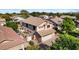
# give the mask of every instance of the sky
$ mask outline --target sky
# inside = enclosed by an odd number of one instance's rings
[[[69,12],[79,12],[79,9],[23,9],[26,10],[30,12],[54,12],[52,13],[61,12],[59,13],[66,12],[64,13]],[[22,10],[20,9],[0,9],[0,13],[12,13],[14,12],[18,13]]]

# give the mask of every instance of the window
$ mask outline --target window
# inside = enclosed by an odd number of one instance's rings
[[[36,30],[36,28],[37,27],[33,26],[33,30]]]
[[[22,24],[23,25],[24,25],[23,21]]]
[[[47,25],[47,28],[50,28],[50,25]]]
[[[26,27],[28,27],[28,24],[26,24]]]
[[[44,27],[45,30],[45,25],[43,25]]]

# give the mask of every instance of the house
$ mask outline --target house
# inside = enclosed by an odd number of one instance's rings
[[[49,16],[45,15],[41,15],[38,17],[45,19],[49,19]]]
[[[75,20],[76,27],[79,28],[79,20]]]
[[[14,21],[19,23],[21,20],[25,20],[25,19],[19,16],[13,16],[10,18]]]
[[[53,24],[55,29],[57,29],[61,30],[60,24],[61,25],[62,24],[64,19],[60,18],[61,17],[53,16],[55,17],[51,17],[49,20],[51,23],[52,21],[52,25]]]
[[[63,22],[63,19],[59,17],[55,16],[56,17],[52,17],[50,20],[56,24],[59,25]]]
[[[27,19],[22,21],[21,25],[23,25],[21,26],[25,28],[23,29],[25,29],[29,32],[33,34],[28,38],[31,38],[27,41],[32,40],[37,40],[39,42],[43,42],[47,40],[52,38],[53,35],[55,35],[55,31],[54,31],[52,23],[46,20],[41,19],[43,18],[36,17],[32,17],[32,16],[28,18]]]
[[[24,41],[23,37],[19,36],[14,30],[13,32],[13,29],[3,26],[0,26],[0,50],[9,50],[9,49],[13,50],[16,49],[14,50],[24,49],[25,39]]]
[[[0,25],[2,26],[6,24],[6,20],[4,18],[0,18]]]
[[[59,17],[63,19],[67,17],[69,18],[73,18],[71,19],[76,20],[76,16],[71,16],[67,15],[63,15]]]

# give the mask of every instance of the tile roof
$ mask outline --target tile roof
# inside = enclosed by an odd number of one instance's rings
[[[63,19],[59,17],[57,17],[50,19],[50,20],[57,24],[61,24],[62,23],[64,19]]]
[[[38,26],[44,22],[46,21],[38,17],[31,17],[33,16],[30,17],[25,20],[23,20],[23,22],[36,26]]]
[[[43,30],[38,32],[39,35],[43,37],[53,33],[56,31],[53,29],[49,29],[47,30]]]
[[[0,27],[0,50],[5,50],[16,46],[25,42],[24,39],[17,34],[15,34],[17,33],[10,28],[1,26]]]

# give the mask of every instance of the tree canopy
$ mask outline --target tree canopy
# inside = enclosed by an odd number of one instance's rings
[[[29,14],[36,17],[37,15],[37,17],[41,14],[38,12],[33,12]]]
[[[11,22],[7,21],[5,26],[9,27],[16,31],[18,28],[18,27],[17,23],[13,22]]]
[[[53,45],[49,48],[52,50],[78,50],[79,48],[79,40],[76,38],[70,35],[66,34],[61,34],[60,39],[56,40],[56,42],[52,44]]]
[[[63,30],[67,32],[72,31],[76,28],[75,25],[74,21],[70,18],[66,17],[63,22],[62,27]]]
[[[39,50],[41,48],[37,45],[35,45],[33,41],[30,41],[29,43],[29,47],[28,45],[25,50]]]
[[[29,12],[26,10],[21,10],[20,12],[20,16],[24,18],[30,17],[29,16]]]

